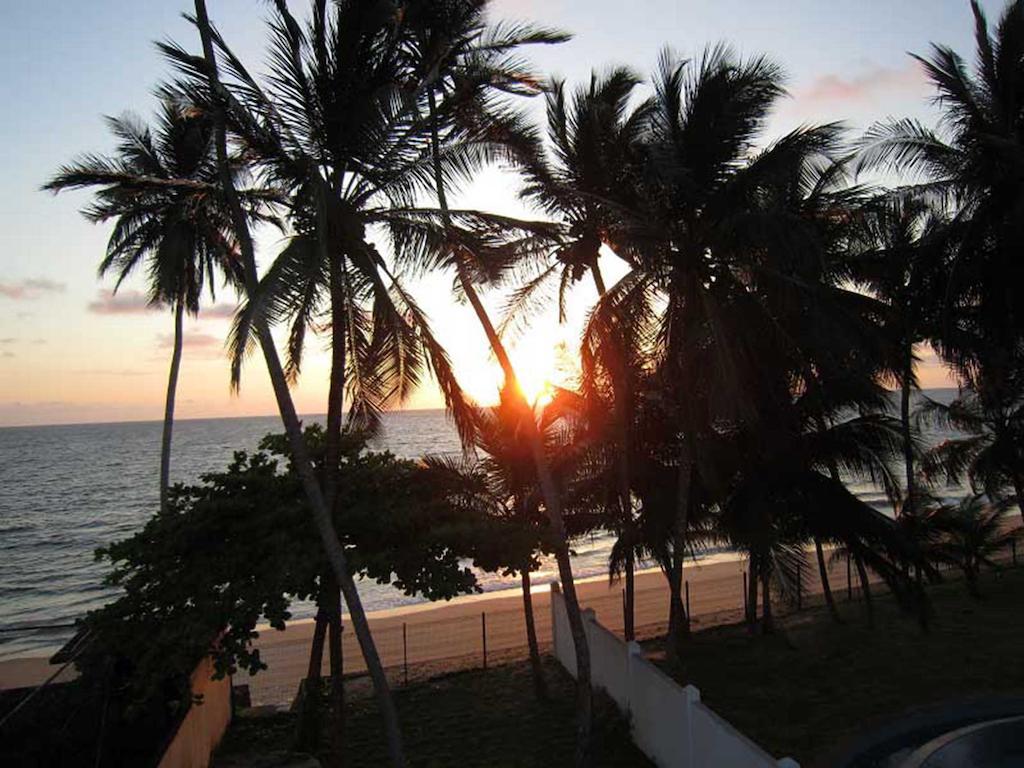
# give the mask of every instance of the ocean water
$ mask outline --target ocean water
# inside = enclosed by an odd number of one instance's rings
[[[26,630],[29,626],[67,624],[107,602],[116,592],[101,583],[107,566],[92,557],[96,548],[126,537],[142,527],[158,503],[159,422],[11,428],[0,429],[0,659],[43,654],[60,646],[71,635],[69,630]],[[224,468],[236,450],[254,450],[264,434],[282,431],[277,417],[182,420],[176,423],[171,471],[172,481],[195,482],[205,472]],[[401,457],[415,458],[425,454],[456,453],[461,449],[454,429],[442,411],[407,411],[387,414],[377,448],[386,448]],[[605,573],[612,540],[607,535],[574,542],[574,572],[583,577]],[[393,588],[367,581],[358,585],[367,610],[380,610],[420,601]],[[483,573],[478,578],[484,591],[518,587],[518,579]],[[864,484],[850,487],[866,501],[886,510],[888,504],[880,490]],[[536,584],[555,579],[555,563],[547,561],[535,576]],[[314,605],[296,602],[291,610],[297,619],[314,615]]]

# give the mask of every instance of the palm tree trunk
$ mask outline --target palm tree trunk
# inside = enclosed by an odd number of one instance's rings
[[[310,654],[302,701],[297,723],[296,742],[298,751],[313,753],[318,752],[321,725],[319,716],[321,700],[320,694],[323,653],[328,624],[324,604],[324,593],[322,588],[317,599],[318,608],[310,650]],[[321,585],[325,583],[323,575],[320,581]]]
[[[273,338],[268,327],[261,322],[256,329],[284,427],[289,440],[293,463],[300,477],[310,508],[312,516],[329,562],[341,588],[377,697],[384,723],[391,763],[396,768],[404,768],[405,761],[397,712],[354,580],[348,570],[346,559],[325,501],[303,438],[301,426]],[[216,147],[220,178],[242,254],[246,292],[251,296],[255,295],[259,281],[253,244],[246,219],[228,167],[226,134],[225,95],[219,77],[211,30],[204,0],[195,0],[197,23],[201,36],[209,83],[213,96],[216,124]]]
[[[861,558],[855,555],[854,559],[862,591],[864,597],[868,623],[869,627],[874,628],[874,609],[869,579],[866,569]]]
[[[687,634],[687,625],[685,607],[683,600],[683,559],[678,548],[681,544],[680,538],[677,534],[673,539],[673,552],[670,570],[668,574],[670,603],[669,608],[668,644],[666,651],[669,658],[674,661],[679,661],[682,656],[683,645]]]
[[[901,385],[901,427],[906,479],[906,496],[904,508],[909,504],[912,508],[915,494],[914,461],[912,435],[910,419],[910,405],[913,370],[913,349],[912,344],[907,344],[905,350],[904,367]]]
[[[536,695],[539,700],[546,700],[547,694],[539,650],[532,601],[530,566],[527,562],[521,569],[521,579],[526,630],[530,661]]]
[[[612,375],[612,386],[616,424],[619,442],[619,454],[616,458],[619,486],[619,502],[623,528],[628,539],[628,545],[625,563],[625,597],[624,636],[627,642],[635,639],[635,579],[634,526],[630,482],[629,458],[631,450],[625,410],[629,405],[625,384],[618,375]],[[607,292],[605,283],[599,265],[599,253],[595,253],[590,268],[598,295],[603,298]]]
[[[842,619],[838,611],[830,585],[828,569],[825,559],[821,539],[815,535],[814,539],[819,575],[822,586],[824,598],[830,614],[833,620],[839,624],[843,623]]]
[[[330,735],[329,768],[341,768],[344,764],[344,726],[345,722],[342,642],[341,597],[338,585],[333,577],[328,580],[328,622],[330,665]]]
[[[167,387],[161,449],[160,466],[160,510],[163,514],[167,511],[171,452],[176,393],[182,353],[183,335],[183,321],[184,307],[180,298],[175,304],[175,327],[173,349]]]
[[[769,569],[765,568],[762,571],[763,613],[763,621],[762,630],[764,634],[771,634],[774,630],[774,626],[772,610],[770,583],[770,574]]]
[[[467,274],[462,253],[456,252],[456,273],[461,287],[470,304],[503,371],[509,394],[518,400],[523,412],[531,415],[524,422],[541,490],[555,543],[554,552],[566,605],[566,611],[574,646],[577,670],[577,746],[575,764],[580,768],[591,765],[592,695],[590,654],[571,567],[561,501],[530,406],[518,383],[518,379],[507,352]],[[436,192],[446,231],[450,229],[450,217],[440,159],[440,146],[437,126],[435,93],[430,89],[428,95],[431,122],[433,167]]]
[[[683,575],[690,506],[692,492],[693,466],[688,444],[681,448],[679,472],[677,482],[676,517],[673,525],[672,538],[672,558],[671,567],[668,574],[670,595],[669,630],[670,640],[668,650],[670,657],[676,660],[680,658],[683,644],[688,634],[688,625],[683,598]]]
[[[341,266],[334,254],[327,254],[330,262],[331,357],[323,475],[324,501],[333,515],[341,472],[340,461],[341,434],[344,411],[344,389],[346,369],[346,351],[345,298],[341,282]]]
[[[749,632],[752,634],[757,630],[757,616],[759,575],[758,562],[756,555],[751,552],[748,566],[749,570],[747,582],[747,594],[746,617]]]
[[[606,285],[604,281],[603,276],[600,270],[598,258],[599,258],[599,253],[594,257],[590,266],[591,272],[599,297],[603,297],[606,293]]]
[[[635,641],[635,557],[632,544],[627,551],[624,569],[625,573],[625,605],[624,628],[624,636],[627,642]]]
[[[331,309],[331,346],[332,358],[329,379],[328,406],[323,474],[324,502],[333,515],[336,507],[337,491],[341,475],[340,452],[344,402],[344,390],[346,359],[346,344],[344,306],[345,299],[341,283],[339,259],[328,253],[329,262]],[[344,761],[344,697],[341,625],[341,598],[338,584],[331,573],[328,583],[329,612],[328,619],[331,676],[330,697],[331,703],[329,768],[342,768]]]
[[[1021,516],[1023,523],[1024,521],[1024,477],[1014,473],[1013,478],[1014,489],[1016,494],[1016,500]]]
[[[828,575],[828,569],[824,559],[823,548],[820,539],[816,535],[815,540],[816,553],[825,600],[831,615],[837,623],[842,623],[830,586]],[[842,483],[838,468],[834,459],[830,459],[829,464],[830,478],[837,483]],[[821,417],[820,423],[823,430],[825,429],[825,419]]]

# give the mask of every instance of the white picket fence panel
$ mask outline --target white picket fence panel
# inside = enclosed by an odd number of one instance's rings
[[[799,768],[799,764],[790,758],[776,760],[701,702],[699,690],[693,686],[681,686],[644,657],[641,647],[634,642],[627,643],[598,623],[594,611],[584,610],[584,623],[590,651],[593,686],[607,692],[630,722],[634,743],[660,768]],[[555,583],[552,587],[551,603],[554,653],[559,661],[572,676],[576,677],[576,659],[563,596]]]

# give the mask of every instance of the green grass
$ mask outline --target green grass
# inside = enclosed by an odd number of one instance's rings
[[[425,768],[457,767],[526,768],[572,765],[574,748],[573,688],[571,679],[555,662],[547,660],[544,667],[550,691],[550,701],[541,705],[535,699],[528,663],[518,663],[482,671],[456,673],[395,692],[410,766]],[[245,754],[257,755],[291,746],[296,722],[290,713],[270,717],[236,720],[217,754],[218,761],[245,765]],[[388,764],[379,714],[373,699],[354,702],[346,710],[346,768],[378,767]],[[600,700],[595,725],[595,767],[604,768],[651,765],[630,741],[627,723],[618,715],[610,701]]]
[[[975,696],[1024,692],[1024,665],[1020,660],[1024,623],[1024,568],[983,579],[983,600],[972,600],[959,580],[930,587],[935,613],[930,632],[924,633],[913,619],[901,614],[891,597],[876,596],[876,628],[866,628],[862,603],[839,603],[847,624],[837,627],[822,607],[784,618],[775,636],[750,637],[743,626],[722,627],[694,633],[681,667],[667,669],[678,681],[695,684],[701,691],[702,701],[775,756],[791,756],[810,768],[852,737],[917,708]]]

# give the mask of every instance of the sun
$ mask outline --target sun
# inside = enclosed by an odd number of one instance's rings
[[[520,386],[528,402],[536,407],[543,407],[547,405],[552,401],[555,390],[555,386],[548,377],[544,377],[536,381],[530,381],[520,380]]]
[[[521,391],[531,405],[542,407],[550,403],[556,390],[556,383],[559,379],[556,367],[555,354],[547,349],[535,347],[529,350],[516,350],[511,356]],[[497,402],[504,379],[500,366],[491,359],[486,364],[466,365],[460,369],[461,378],[467,390],[480,405],[490,405]]]

